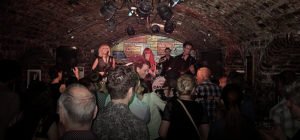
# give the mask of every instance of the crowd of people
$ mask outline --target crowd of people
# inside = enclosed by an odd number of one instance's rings
[[[124,65],[116,65],[116,60],[111,55],[109,44],[100,44],[98,54],[92,65],[92,73],[83,78],[79,79],[77,67],[75,67],[69,77],[64,77],[63,70],[55,66],[48,70],[51,82],[47,84],[37,81],[32,82],[21,101],[13,91],[11,86],[15,79],[10,75],[1,76],[0,86],[1,104],[1,120],[0,139],[11,139],[82,140],[167,140],[174,139],[203,140],[257,140],[261,139],[272,140],[300,140],[300,134],[300,81],[297,81],[293,72],[284,72],[278,75],[277,81],[282,100],[270,110],[270,119],[274,121],[272,129],[258,128],[256,122],[255,104],[249,97],[249,92],[241,75],[235,72],[220,77],[217,83],[211,79],[213,72],[207,67],[195,68],[196,59],[190,55],[193,45],[186,41],[183,45],[183,53],[174,57],[170,55],[172,50],[166,47],[164,55],[155,63],[153,51],[149,48],[145,48],[141,56],[127,59],[132,62]]]

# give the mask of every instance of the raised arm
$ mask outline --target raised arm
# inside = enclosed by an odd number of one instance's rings
[[[96,58],[92,66],[92,70],[96,70],[95,69],[98,64],[98,59]]]
[[[209,129],[209,125],[207,124],[201,124],[198,129],[199,129],[199,132],[201,136],[202,140],[207,140],[208,138]]]
[[[167,137],[168,130],[170,125],[170,122],[165,120],[162,120],[161,123],[159,131],[159,134],[162,139],[166,139]]]

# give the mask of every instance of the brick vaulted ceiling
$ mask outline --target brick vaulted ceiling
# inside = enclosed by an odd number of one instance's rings
[[[188,40],[192,42],[198,47],[212,48],[225,47],[236,47],[245,42],[278,34],[291,33],[300,33],[300,0],[184,0],[184,2],[179,4],[172,8],[174,15],[172,19],[176,25],[175,31],[171,34],[167,34],[161,30],[160,35],[170,37],[182,41]],[[57,42],[82,46],[93,46],[102,42],[110,42],[115,43],[123,39],[130,38],[125,31],[128,25],[134,26],[137,35],[144,34],[151,34],[150,30],[144,25],[137,23],[136,18],[128,17],[128,8],[125,6],[115,14],[115,18],[118,24],[115,31],[111,32],[108,27],[103,17],[100,16],[99,11],[105,0],[3,0],[0,3],[0,26],[1,36],[19,38],[23,38],[45,42]],[[158,15],[157,18],[152,17],[154,23],[164,24]],[[71,5],[72,1],[78,2]]]

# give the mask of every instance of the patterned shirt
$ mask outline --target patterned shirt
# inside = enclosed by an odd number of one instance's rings
[[[111,102],[110,102],[103,111],[98,114],[98,115],[102,117],[97,117],[97,119],[93,125],[93,130],[96,134],[99,140],[148,140],[149,136],[146,124],[135,116],[129,109],[127,105],[123,104],[115,104]]]
[[[149,105],[148,105],[140,100],[140,98],[139,100],[136,94],[135,94],[133,98],[129,104],[129,108],[132,113],[141,120],[146,123],[149,123],[150,119],[150,110]],[[108,103],[111,102],[111,98],[110,95],[108,95],[105,102],[105,106],[107,106]],[[99,117],[101,117],[100,115]]]
[[[64,133],[60,140],[97,140],[97,138],[95,134],[93,132],[89,131],[69,131],[65,133]]]
[[[214,114],[216,110],[217,100],[218,99],[220,98],[221,94],[221,89],[215,84],[208,80],[207,80],[203,82],[196,87],[196,90],[194,94],[196,94],[196,101],[201,103],[204,107],[206,107],[209,119],[211,122],[215,120],[215,118]]]
[[[286,106],[286,100],[284,99],[282,100],[270,110],[270,118],[276,123],[274,124],[279,124],[283,131],[285,135],[289,137],[290,138],[292,138],[300,128],[300,122],[292,118],[291,114],[289,110]]]

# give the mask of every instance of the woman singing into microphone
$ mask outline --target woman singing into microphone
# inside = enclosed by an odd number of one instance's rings
[[[93,64],[92,69],[93,71],[97,71],[103,77],[105,77],[107,75],[108,71],[114,69],[115,67],[115,59],[111,56],[110,55],[111,51],[110,50],[110,46],[107,44],[101,44],[99,47],[98,51],[98,55]]]

